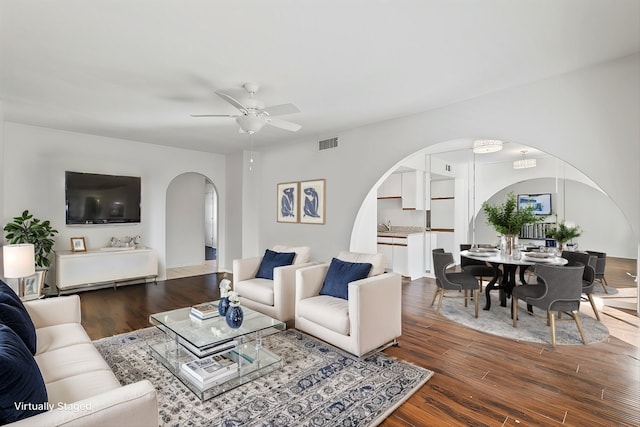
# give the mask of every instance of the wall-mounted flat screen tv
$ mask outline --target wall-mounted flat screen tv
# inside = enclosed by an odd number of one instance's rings
[[[109,175],[65,171],[66,218],[66,224],[106,224],[129,223],[139,223],[141,215],[141,181],[140,177]]]
[[[552,199],[550,193],[544,193],[540,194],[519,194],[517,197],[518,210],[525,208],[529,206],[533,206],[533,211],[534,215],[538,215],[542,216],[551,215],[552,211]]]

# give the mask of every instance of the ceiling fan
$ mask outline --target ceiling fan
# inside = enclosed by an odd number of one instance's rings
[[[301,129],[301,125],[281,119],[272,117],[301,112],[294,104],[282,104],[266,107],[264,103],[254,97],[255,93],[259,90],[259,84],[249,82],[243,84],[243,88],[248,92],[249,97],[241,102],[229,95],[223,92],[214,92],[219,96],[239,110],[240,114],[195,114],[190,117],[231,117],[236,118],[236,122],[240,127],[240,132],[245,132],[251,134],[258,132],[266,125],[272,126],[289,131],[295,132]]]

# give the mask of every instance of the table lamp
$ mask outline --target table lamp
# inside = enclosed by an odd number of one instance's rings
[[[25,293],[24,278],[35,274],[35,267],[34,244],[12,244],[3,246],[3,256],[4,278],[18,278],[18,297],[24,297]]]

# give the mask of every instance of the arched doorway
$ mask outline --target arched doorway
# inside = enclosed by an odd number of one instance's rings
[[[634,234],[629,221],[611,199],[592,181],[584,174],[565,162],[533,148],[509,142],[499,156],[475,154],[471,148],[472,140],[466,139],[445,142],[430,146],[407,157],[392,167],[375,183],[361,207],[353,227],[351,239],[351,249],[358,251],[377,251],[376,242],[377,228],[389,224],[399,226],[432,227],[439,230],[435,243],[431,232],[425,239],[424,255],[425,271],[429,272],[429,255],[432,247],[450,246],[445,248],[457,254],[458,243],[471,243],[477,235],[480,240],[492,239],[493,230],[487,229],[481,207],[482,201],[503,197],[508,192],[549,192],[554,194],[555,222],[565,220],[575,222],[587,231],[582,238],[581,248],[595,250],[600,247],[613,256],[631,259],[635,259],[635,246],[627,237]],[[379,215],[379,190],[392,174],[404,174],[412,170],[417,170],[425,176],[425,198],[432,202],[426,202],[422,212],[402,209],[401,198],[397,196],[396,201],[385,201],[385,214]],[[520,158],[523,148],[539,160],[536,168],[514,171],[513,161]],[[435,181],[441,182],[447,180],[453,182],[447,187],[456,194],[437,194],[431,184]],[[453,209],[450,215],[434,217],[433,204],[446,205]],[[434,224],[444,218],[452,223]],[[409,224],[401,223],[406,219],[414,222]],[[505,156],[510,151],[511,157]]]
[[[217,260],[207,256],[207,247],[218,249],[217,245],[218,237],[218,204],[217,192],[212,181],[202,174],[196,173],[185,173],[174,178],[167,188],[166,207],[166,275],[168,279],[213,273],[217,271]]]

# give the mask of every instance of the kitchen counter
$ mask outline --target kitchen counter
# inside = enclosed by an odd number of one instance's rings
[[[419,227],[400,226],[394,227],[392,226],[390,231],[386,230],[381,230],[378,227],[377,236],[380,237],[406,237],[411,234],[419,233],[423,233],[426,229]]]

